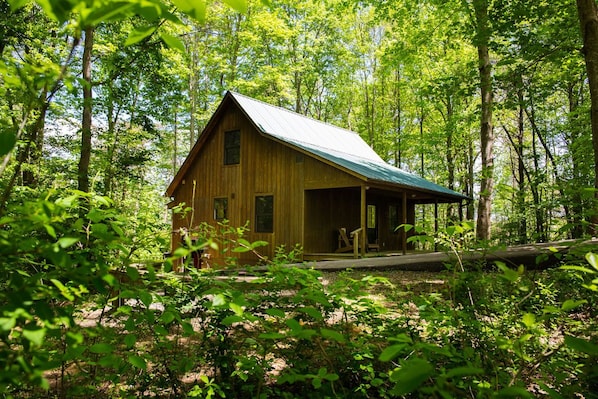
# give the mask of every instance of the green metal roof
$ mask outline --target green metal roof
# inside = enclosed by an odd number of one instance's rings
[[[456,200],[468,199],[468,197],[459,193],[429,181],[414,174],[404,171],[385,162],[357,133],[326,123],[305,116],[234,92],[228,92],[255,126],[264,134],[305,151],[355,173],[370,181],[392,184],[439,195],[439,196]]]
[[[326,123],[305,116],[234,92],[228,92],[255,126],[264,134],[289,144],[355,173],[369,180],[402,186],[416,190],[425,191],[456,200],[467,199],[469,197],[429,181],[414,174],[404,171],[385,162],[357,133]]]

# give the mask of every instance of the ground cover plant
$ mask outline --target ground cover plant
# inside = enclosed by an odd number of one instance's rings
[[[267,398],[338,397],[374,398],[407,397],[443,398],[540,397],[596,397],[598,262],[594,254],[566,261],[563,267],[534,272],[500,263],[482,271],[474,265],[448,265],[445,273],[424,275],[424,279],[405,278],[405,272],[389,272],[376,276],[356,271],[328,275],[308,268],[284,268],[284,255],[268,265],[266,271],[244,274],[187,268],[185,273],[173,272],[171,265],[189,252],[217,241],[217,236],[180,250],[162,264],[136,262],[137,243],[125,227],[129,222],[117,213],[108,199],[78,192],[63,195],[51,192],[38,200],[28,200],[1,219],[2,285],[0,296],[0,390],[5,397],[132,398],[136,397]],[[458,253],[466,239],[467,229],[456,228],[439,238]]]

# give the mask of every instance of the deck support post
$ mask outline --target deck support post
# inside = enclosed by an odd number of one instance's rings
[[[438,199],[435,199],[434,208],[434,236],[437,237],[439,227],[438,220]],[[438,246],[436,240],[434,242],[434,249],[435,253],[438,249]]]
[[[361,203],[360,222],[361,232],[358,234],[361,234],[360,240],[361,242],[361,249],[360,251],[361,257],[365,257],[366,247],[367,239],[366,241],[367,227],[366,225],[367,221],[367,215],[366,211],[367,207],[367,201],[366,194],[367,188],[363,183],[361,186]]]
[[[406,254],[407,246],[407,240],[406,227],[405,227],[407,223],[407,193],[403,190],[402,197],[402,217],[401,223],[403,226],[401,234],[402,248],[402,252],[404,256]]]

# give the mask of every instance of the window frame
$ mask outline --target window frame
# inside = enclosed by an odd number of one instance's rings
[[[236,165],[240,164],[241,156],[241,133],[240,129],[224,131],[223,156],[223,161],[224,165]]]
[[[261,194],[259,195],[255,195],[254,211],[255,213],[254,217],[255,227],[254,229],[256,233],[274,233],[274,195],[270,194]],[[267,212],[266,212],[258,206],[260,198],[269,199],[270,201],[269,207],[271,209]],[[264,218],[269,219],[268,226],[264,226]]]
[[[215,221],[219,221],[228,220],[228,197],[215,197],[213,203],[213,218]],[[223,217],[219,218],[218,215],[218,210],[217,203],[220,203],[218,202],[223,202],[224,204],[224,208],[223,206],[224,213]]]

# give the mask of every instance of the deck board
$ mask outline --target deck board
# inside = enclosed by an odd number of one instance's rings
[[[473,250],[460,254],[464,263],[470,265],[476,263],[490,264],[497,261],[503,262],[512,267],[523,265],[528,269],[549,267],[558,263],[569,252],[574,252],[581,254],[591,251],[598,252],[598,239],[583,241],[568,240],[555,242],[513,246],[495,250]],[[314,268],[323,271],[340,271],[348,269],[392,269],[426,271],[437,271],[444,270],[446,263],[455,263],[457,256],[446,252],[418,253],[413,251],[404,255],[399,253],[370,253],[364,258],[359,259],[345,258],[332,258],[335,254],[320,254],[324,260],[314,261],[308,261],[301,264],[294,264],[289,266]]]

